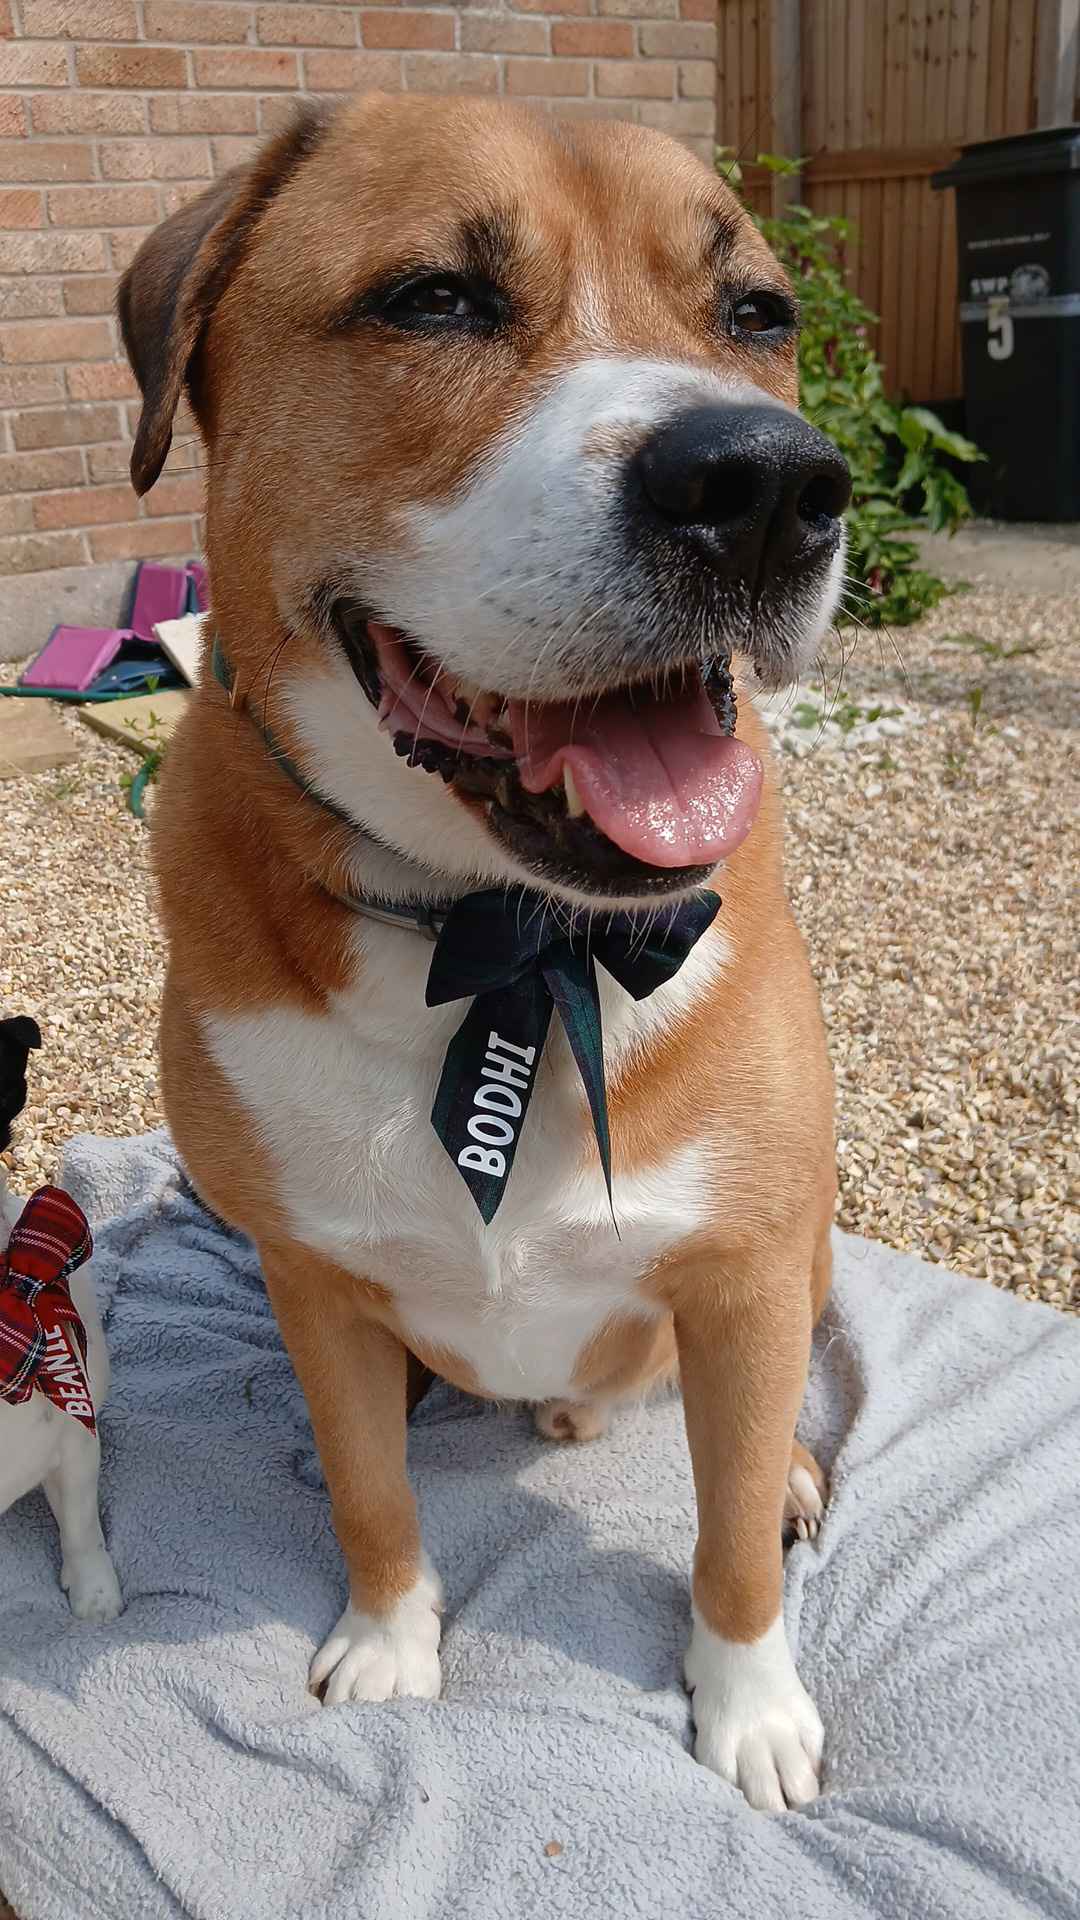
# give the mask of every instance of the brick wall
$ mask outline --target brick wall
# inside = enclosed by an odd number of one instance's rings
[[[0,576],[191,551],[197,544],[202,482],[190,419],[182,419],[164,477],[144,502],[137,502],[126,479],[136,389],[121,355],[112,306],[116,280],[151,226],[237,161],[281,121],[291,97],[365,88],[504,94],[574,116],[614,116],[665,129],[709,156],[714,128],[716,0],[510,0],[510,5],[410,6],[387,0],[358,4],[247,4],[237,0],[0,0]]]

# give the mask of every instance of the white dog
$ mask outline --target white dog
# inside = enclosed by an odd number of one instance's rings
[[[0,1166],[0,1364],[0,1415],[0,1514],[24,1494],[41,1484],[59,1526],[62,1555],[60,1580],[77,1618],[102,1622],[115,1618],[123,1606],[117,1577],[102,1534],[98,1505],[100,1447],[95,1416],[102,1406],[108,1387],[108,1355],[89,1265],[70,1267],[36,1297],[46,1348],[36,1369],[38,1383],[26,1398],[19,1398],[20,1342],[28,1317],[28,1291],[18,1272],[8,1272],[6,1250],[25,1207],[10,1192]],[[10,1121],[25,1101],[25,1055],[41,1041],[33,1022],[23,1019],[0,1021],[0,1150],[8,1144]],[[20,1237],[31,1258],[48,1261],[52,1245],[34,1226],[53,1197],[44,1189]],[[86,1335],[85,1368],[71,1321],[54,1310],[67,1293]],[[57,1194],[61,1218],[80,1220],[73,1201]]]

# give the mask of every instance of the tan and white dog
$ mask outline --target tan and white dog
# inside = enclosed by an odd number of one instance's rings
[[[768,686],[791,680],[819,648],[838,601],[848,477],[836,450],[796,414],[796,312],[782,273],[733,194],[669,139],[622,125],[576,126],[490,102],[368,97],[298,123],[151,235],[123,281],[119,314],[144,401],[131,467],[140,492],[159,476],[185,385],[208,448],[208,555],[218,656],[169,752],[154,824],[170,953],[162,1036],[167,1117],[206,1202],[257,1241],[269,1293],[309,1406],[348,1571],[349,1603],[310,1669],[327,1702],[439,1693],[440,1584],[424,1553],[404,1462],[410,1372],[418,1362],[472,1392],[529,1401],[553,1439],[595,1435],[617,1403],[680,1376],[699,1507],[688,1675],[700,1757],[766,1809],[806,1803],[817,1792],[823,1729],[788,1652],[781,1612],[783,1525],[816,1532],[825,1482],[794,1439],[814,1320],[828,1289],[834,1180],[831,1086],[815,989],[784,895],[778,802],[762,728],[728,677],[735,648]],[[617,1236],[582,1086],[562,1030],[553,1026],[502,1205],[487,1226],[430,1121],[434,1090],[462,1005],[425,1006],[430,947],[411,926],[378,922],[349,903],[448,903],[480,887],[528,886],[560,921],[691,897],[716,872],[724,907],[674,978],[640,1003],[602,975]]]
[[[101,1530],[99,1507],[100,1439],[59,1403],[64,1397],[35,1390],[16,1403],[0,1395],[0,1515],[32,1489],[42,1487],[59,1528],[61,1552],[60,1582],[76,1618],[101,1623],[112,1621],[121,1611],[122,1601],[116,1573]],[[42,1045],[37,1023],[24,1016],[0,1021],[0,1153],[11,1141],[11,1123],[22,1110],[26,1095],[25,1073],[28,1054]],[[99,1414],[109,1386],[109,1357],[94,1288],[92,1264],[82,1264],[70,1277],[70,1296],[86,1336],[85,1373],[79,1365],[80,1385],[89,1387],[93,1407]],[[24,1206],[8,1189],[4,1166],[0,1161],[0,1256],[5,1252]],[[54,1367],[57,1345],[69,1369],[73,1353],[63,1338],[50,1349]],[[0,1306],[0,1341],[6,1331]],[[0,1257],[0,1280],[6,1263]]]

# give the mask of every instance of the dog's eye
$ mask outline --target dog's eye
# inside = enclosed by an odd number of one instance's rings
[[[382,314],[385,319],[400,327],[429,326],[433,323],[469,326],[490,325],[497,319],[493,301],[485,297],[483,292],[456,275],[443,273],[427,275],[394,289],[383,303]]]
[[[756,336],[789,330],[795,323],[795,313],[791,304],[780,295],[766,291],[747,296],[736,303],[732,311],[732,328],[735,333]]]
[[[409,290],[400,301],[411,313],[437,318],[462,319],[472,317],[476,311],[475,305],[466,289],[455,279],[427,281]]]

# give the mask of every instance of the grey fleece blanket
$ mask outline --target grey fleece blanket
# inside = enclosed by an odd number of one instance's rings
[[[785,1599],[791,1640],[829,1731],[824,1794],[809,1813],[763,1817],[693,1761],[678,1659],[688,1631],[687,1569],[694,1533],[691,1482],[677,1401],[624,1415],[609,1438],[577,1451],[540,1442],[526,1413],[496,1412],[440,1386],[414,1418],[410,1455],[429,1547],[447,1585],[443,1701],[322,1709],[304,1691],[306,1663],[343,1603],[342,1572],[306,1418],[247,1244],[212,1220],[187,1191],[164,1136],[133,1143],[77,1142],[66,1175],[101,1227],[98,1264],[115,1370],[105,1438],[104,1513],[128,1608],[109,1628],[75,1624],[56,1586],[57,1541],[42,1498],[33,1494],[0,1520],[0,1882],[23,1920],[293,1920],[487,1920],[487,1916],[845,1920],[987,1920],[1080,1914],[1080,1565],[1080,1326],[908,1258],[840,1235],[835,1296],[818,1338],[802,1432],[834,1473],[833,1503],[819,1543],[794,1548]]]

